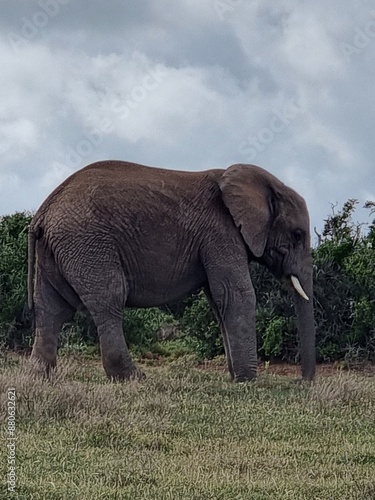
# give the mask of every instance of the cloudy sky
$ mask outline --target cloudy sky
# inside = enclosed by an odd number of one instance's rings
[[[88,163],[101,159],[120,159],[169,168],[196,170],[223,167],[240,162],[257,164],[265,167],[302,194],[308,202],[313,226],[321,229],[333,202],[340,207],[349,198],[358,198],[361,207],[367,199],[375,201],[374,152],[375,101],[374,96],[375,66],[375,1],[329,0],[138,0],[11,0],[0,0],[0,215],[23,210],[35,210],[52,189],[70,174]],[[366,221],[367,213],[358,211],[358,218]]]

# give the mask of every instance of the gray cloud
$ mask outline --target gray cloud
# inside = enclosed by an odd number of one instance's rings
[[[321,228],[333,202],[342,205],[349,197],[358,198],[362,205],[368,198],[375,199],[374,169],[372,156],[374,115],[373,94],[375,42],[375,4],[365,0],[355,5],[348,0],[327,2],[263,1],[220,0],[200,1],[145,0],[137,2],[64,0],[17,0],[3,3],[0,24],[0,90],[2,97],[0,104],[0,214],[26,209],[35,209],[47,194],[70,173],[92,161],[104,158],[119,158],[170,168],[195,169],[227,166],[232,163],[252,161],[269,169],[305,196],[311,211],[312,224]]]

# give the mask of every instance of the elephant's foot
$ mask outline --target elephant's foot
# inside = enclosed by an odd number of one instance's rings
[[[44,356],[37,354],[33,351],[30,357],[30,361],[32,368],[33,373],[37,376],[45,379],[49,379],[54,371],[56,370],[56,359],[53,360],[47,359]]]
[[[48,378],[53,371],[54,371],[56,367],[57,355],[57,340],[55,337],[40,335],[36,335],[30,359],[32,363],[36,373]]]
[[[308,379],[301,377],[300,377],[292,380],[292,383],[298,385],[303,385],[308,386],[313,384],[314,382],[314,380],[312,379]]]
[[[256,371],[252,371],[248,373],[243,373],[232,376],[232,382],[237,383],[239,383],[253,381],[256,379],[257,375]]]
[[[120,370],[116,370],[106,367],[105,369],[107,376],[110,380],[114,382],[135,381],[140,381],[145,380],[146,376],[143,371],[139,369],[133,364],[131,367]]]
[[[143,380],[145,377],[144,373],[137,368],[134,363],[128,350],[122,330],[118,329],[114,331],[104,331],[100,336],[100,328],[98,328],[101,350],[102,364],[108,378],[112,381],[120,381]]]

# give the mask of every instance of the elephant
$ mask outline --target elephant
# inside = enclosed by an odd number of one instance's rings
[[[158,168],[122,161],[109,160],[93,163],[75,172],[51,193],[36,212],[29,227],[28,301],[34,317],[35,337],[31,356],[47,373],[56,366],[58,336],[63,324],[71,319],[77,309],[88,311],[97,327],[103,367],[108,377],[115,381],[144,377],[131,358],[123,331],[123,312],[125,307],[145,308],[175,302],[202,287],[221,329],[228,368],[233,381],[240,382],[255,379],[257,370],[257,356],[255,316],[256,298],[250,275],[249,262],[256,261],[264,265],[289,288],[294,298],[300,344],[302,378],[310,380],[314,378],[316,361],[313,301],[313,270],[310,241],[310,227],[308,210],[304,199],[272,174],[257,165],[235,164],[226,169],[214,169],[203,171],[183,171]]]

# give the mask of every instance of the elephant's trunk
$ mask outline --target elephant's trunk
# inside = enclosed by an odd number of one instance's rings
[[[310,300],[308,301],[295,291],[294,294],[294,301],[297,319],[297,326],[300,342],[300,349],[302,369],[302,377],[305,379],[310,380],[314,378],[316,367],[315,327],[313,307],[313,292],[312,273],[309,273],[308,277],[302,281],[302,286]]]

